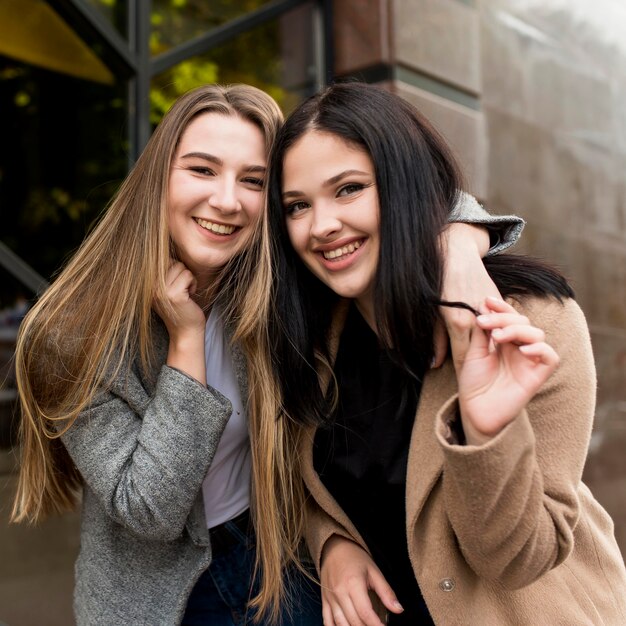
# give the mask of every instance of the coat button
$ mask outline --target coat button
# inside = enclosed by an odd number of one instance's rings
[[[455,586],[455,582],[453,579],[449,578],[444,578],[439,582],[439,586],[442,591],[446,592],[450,592],[454,590]]]

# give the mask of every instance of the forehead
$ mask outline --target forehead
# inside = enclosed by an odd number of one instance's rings
[[[286,151],[284,159],[283,174],[285,180],[302,175],[317,179],[329,178],[344,170],[357,169],[369,172],[374,172],[374,165],[369,154],[362,146],[329,132],[317,130],[309,130],[302,136]]]
[[[336,150],[345,153],[349,152],[356,156],[360,156],[364,155],[369,158],[367,151],[360,145],[352,141],[350,141],[334,133],[328,131],[315,129],[308,130],[291,145],[286,152],[286,155],[294,151],[319,150]]]
[[[198,115],[188,124],[181,136],[177,152],[181,154],[198,151],[214,153],[217,151],[240,152],[242,157],[251,158],[255,161],[265,161],[266,157],[265,139],[261,130],[257,125],[235,113],[204,112]]]

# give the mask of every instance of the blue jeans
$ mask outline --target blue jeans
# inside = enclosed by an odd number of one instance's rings
[[[246,534],[229,521],[224,524],[236,540],[233,546],[214,555],[210,567],[200,576],[189,597],[185,614],[181,626],[247,626],[253,624],[254,612],[247,607],[248,600],[256,594],[258,587],[258,581],[253,581],[255,550],[254,537]],[[322,626],[321,600],[319,586],[298,571],[290,573],[287,589],[288,601],[282,611],[282,626]],[[257,626],[277,626],[264,619]]]

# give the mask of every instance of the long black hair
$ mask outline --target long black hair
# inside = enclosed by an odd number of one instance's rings
[[[410,377],[421,378],[434,357],[434,328],[438,319],[443,270],[438,239],[458,198],[463,183],[459,168],[445,141],[416,109],[402,99],[374,86],[361,83],[338,83],[305,101],[289,117],[278,135],[271,158],[268,190],[270,229],[276,275],[274,286],[271,327],[275,371],[282,388],[285,411],[294,419],[308,423],[323,421],[329,417],[330,406],[320,389],[317,371],[321,365],[329,363],[327,343],[332,314],[339,297],[314,276],[299,259],[289,241],[281,193],[284,157],[289,148],[308,131],[313,130],[330,133],[366,151],[374,164],[380,211],[380,254],[374,285],[375,316],[378,334],[385,345],[394,347],[394,358]],[[571,291],[560,274],[530,259],[509,255],[486,260],[487,268],[503,295],[532,293],[571,296]]]

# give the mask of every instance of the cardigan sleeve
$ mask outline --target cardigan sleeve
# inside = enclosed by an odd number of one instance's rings
[[[230,402],[217,391],[200,385],[197,381],[178,370],[164,365],[160,371],[154,392],[148,396],[139,379],[132,371],[117,380],[112,390],[98,395],[88,410],[84,411],[62,436],[62,440],[89,489],[93,491],[110,517],[133,533],[145,539],[168,541],[181,535],[187,518],[205,477],[232,409]]]
[[[453,398],[440,410],[436,423],[437,437],[444,453],[443,491],[446,511],[465,559],[478,575],[513,589],[528,585],[565,560],[573,548],[573,533],[579,518],[579,488],[594,416],[596,377],[588,329],[582,312],[572,299],[560,304],[555,300],[535,299],[522,307],[524,314],[546,332],[546,339],[560,355],[560,366],[522,413],[490,441],[482,445],[454,445],[449,424],[459,418],[457,398]]]
[[[487,254],[491,255],[501,252],[515,244],[519,239],[526,222],[523,219],[514,215],[492,215],[485,210],[474,197],[466,192],[461,191],[457,203],[452,210],[449,217],[449,222],[459,222],[479,225],[488,229],[491,240],[491,246]]]

